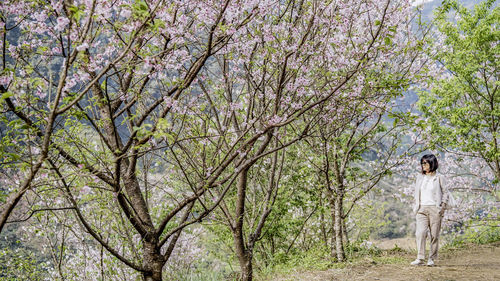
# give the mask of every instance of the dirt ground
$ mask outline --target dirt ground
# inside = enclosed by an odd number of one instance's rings
[[[377,262],[369,257],[367,257],[360,263],[353,265],[349,265],[345,268],[341,269],[331,269],[323,271],[305,272],[298,272],[288,276],[278,277],[270,280],[286,281],[291,280],[305,280],[309,281],[322,280],[347,280],[351,281],[364,280],[380,280],[423,281],[434,280],[453,281],[464,280],[470,281],[489,280],[500,280],[500,242],[487,245],[480,245],[470,246],[460,249],[447,249],[440,251],[440,256],[435,267],[419,266],[411,266],[409,263],[415,259],[414,253],[410,252],[392,253],[387,255],[396,257],[400,262],[394,263],[385,263]],[[412,247],[412,243],[409,239],[398,241],[383,241],[376,243],[378,247],[385,249],[392,249],[396,243],[402,249]]]

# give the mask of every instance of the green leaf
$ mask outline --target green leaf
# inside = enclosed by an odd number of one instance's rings
[[[385,37],[384,39],[385,45],[392,45],[392,39],[389,37]]]
[[[4,100],[10,97],[14,96],[14,94],[10,92],[6,92],[2,94],[0,98],[0,99]]]

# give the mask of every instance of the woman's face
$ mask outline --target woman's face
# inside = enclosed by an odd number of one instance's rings
[[[430,172],[430,165],[427,161],[423,161],[421,165],[422,165],[422,170],[426,173]]]

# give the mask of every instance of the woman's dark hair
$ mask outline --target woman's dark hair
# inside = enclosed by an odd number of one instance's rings
[[[427,154],[421,157],[421,167],[425,162],[430,164],[430,168],[429,172],[431,173],[437,170],[439,166],[438,163],[436,156],[432,154]],[[425,173],[422,167],[422,174],[426,174]]]

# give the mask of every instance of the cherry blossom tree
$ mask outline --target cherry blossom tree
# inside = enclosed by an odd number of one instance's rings
[[[344,248],[348,241],[348,231],[346,225],[349,214],[361,199],[373,189],[376,189],[383,178],[391,174],[391,170],[400,165],[404,162],[405,156],[417,149],[416,143],[403,144],[406,131],[410,129],[408,125],[401,121],[398,110],[392,109],[391,101],[402,94],[401,89],[409,85],[398,84],[392,89],[384,84],[388,82],[383,80],[383,76],[378,72],[375,79],[367,81],[363,88],[361,97],[352,98],[345,104],[338,102],[330,110],[330,114],[324,116],[325,118],[318,123],[318,132],[307,140],[311,154],[322,156],[309,162],[315,166],[322,181],[321,187],[331,208],[331,228],[333,232],[331,239],[332,256],[343,262],[345,258]],[[340,103],[347,109],[342,116],[334,115]],[[332,123],[331,116],[335,116]],[[388,117],[392,116],[392,122]]]
[[[277,156],[279,151],[302,140],[326,113],[333,123],[351,109],[348,105],[351,101],[367,99],[363,92],[369,75],[396,75],[387,80],[395,85],[378,84],[381,97],[386,95],[384,88],[404,87],[426,62],[418,56],[422,42],[411,35],[410,25],[412,8],[408,1],[312,1],[232,0],[167,1],[163,0],[131,1],[76,0],[72,1],[11,1],[1,3],[2,63],[1,86],[2,128],[10,127],[2,137],[2,174],[19,176],[14,179],[4,178],[9,184],[0,219],[0,229],[9,221],[24,220],[10,215],[17,206],[28,217],[42,213],[52,215],[50,222],[77,225],[60,232],[59,247],[68,241],[75,244],[88,239],[89,255],[100,252],[101,271],[119,262],[127,265],[121,276],[136,272],[146,280],[162,280],[165,264],[169,263],[183,229],[203,220],[224,201],[228,192],[236,192],[233,208],[227,212],[243,279],[251,281],[253,248],[259,237],[273,204],[267,204],[257,227],[245,234],[246,197],[250,170],[260,159]],[[55,260],[63,261],[70,254],[59,250]],[[67,274],[62,265],[56,274]]]
[[[255,95],[242,107],[247,109],[243,115],[237,111],[232,112],[228,120],[234,127],[239,128],[239,122],[247,126],[248,116],[267,116],[274,127],[266,137],[261,154],[265,155],[275,151],[281,146],[287,146],[310,134],[308,129],[323,119],[322,125],[341,122],[353,109],[349,104],[357,101],[361,104],[368,102],[377,111],[380,121],[386,105],[395,94],[401,94],[410,82],[420,78],[417,73],[427,61],[420,47],[423,42],[407,35],[411,32],[411,7],[409,3],[387,1],[382,4],[377,2],[350,3],[342,2],[322,4],[314,2],[310,7],[301,2],[293,3],[278,16],[281,26],[274,21],[272,26],[257,26],[255,33],[264,35],[255,39],[255,43],[248,45],[249,62],[232,66],[222,59],[223,72],[220,76],[222,81],[213,85],[225,85],[227,94],[237,92],[242,85]],[[233,235],[236,253],[239,259],[243,280],[251,280],[253,250],[271,209],[265,208],[260,221],[245,234],[245,208],[249,178],[248,173],[257,159],[251,157],[239,174],[236,203],[232,212],[226,203],[222,204],[223,211]],[[272,138],[278,138],[281,144],[265,152]],[[327,25],[332,17],[338,18],[338,25]],[[284,124],[294,125],[295,131],[285,130]],[[362,119],[377,117],[371,110]],[[388,75],[384,81],[377,81],[376,75]],[[375,88],[365,95],[362,89]],[[235,102],[235,97],[228,97],[228,101]],[[358,113],[362,112],[366,107],[360,106]],[[270,175],[274,174],[276,170],[270,169]],[[271,96],[270,104],[265,102]],[[301,121],[295,122],[300,115]]]
[[[177,153],[183,153],[184,143],[192,140],[190,149],[210,139],[222,140],[230,133],[227,129],[209,136],[192,122],[209,123],[211,113],[201,109],[208,101],[198,94],[196,88],[198,76],[211,57],[229,43],[235,32],[257,18],[263,18],[275,3],[262,1],[234,2],[131,1],[109,2],[104,1],[44,2],[4,1],[2,5],[3,39],[2,105],[6,108],[6,121],[21,122],[31,136],[37,160],[27,163],[25,169],[28,173],[25,180],[10,192],[6,203],[2,207],[2,227],[18,202],[29,189],[38,195],[39,187],[32,182],[40,169],[45,169],[60,193],[56,196],[42,199],[36,212],[71,209],[86,232],[114,257],[142,274],[145,280],[161,280],[163,267],[173,250],[182,229],[206,216],[217,204],[206,206],[200,198],[210,187],[223,185],[231,176],[220,176],[239,153],[236,148],[243,142],[253,143],[260,135],[251,140],[235,139],[226,155],[211,154],[211,166],[205,166],[207,173],[197,174],[178,186],[178,198],[164,199],[170,192],[151,192],[148,175],[144,172],[144,180],[138,178],[143,155],[157,151],[170,154],[163,167],[173,175],[187,172],[190,162],[183,162],[183,166],[176,166]],[[105,220],[118,221],[121,217],[123,225],[120,232],[134,231],[140,239],[139,255],[128,255],[112,231],[114,224],[105,224]],[[108,210],[107,216],[98,219],[91,210],[97,206]],[[192,213],[197,201],[204,211]],[[19,133],[14,131],[9,136]]]

